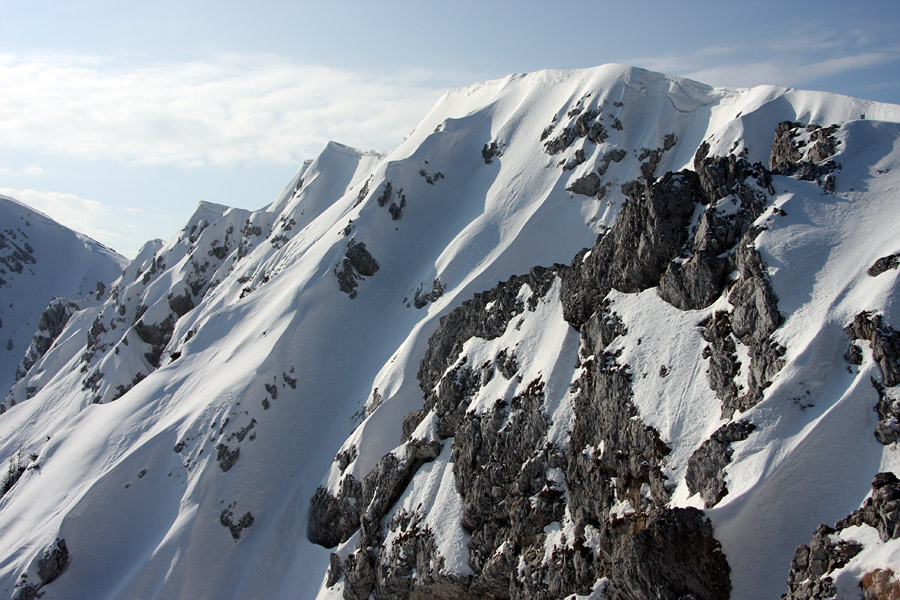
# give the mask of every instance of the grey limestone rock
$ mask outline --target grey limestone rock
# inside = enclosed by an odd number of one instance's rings
[[[596,243],[587,256],[585,251],[576,255],[570,267],[562,273],[563,304],[564,318],[577,329],[588,319],[609,291],[614,288],[624,292],[635,292],[656,286],[672,259],[676,257],[687,238],[687,227],[693,214],[696,200],[697,176],[692,171],[668,173],[653,184],[630,183],[622,187],[628,199],[610,230]]]
[[[158,323],[147,323],[142,319],[135,323],[133,328],[135,332],[143,341],[151,346],[151,349],[144,355],[149,364],[154,367],[159,367],[162,354],[171,339],[177,319],[176,314],[170,314],[167,318]]]
[[[596,172],[591,172],[577,179],[566,188],[567,191],[587,196],[596,196],[599,192],[601,185],[601,178]]]
[[[677,508],[664,510],[648,522],[646,526],[629,538],[613,563],[609,577],[611,581],[606,593],[609,600],[643,600],[649,598],[664,600],[680,600],[688,598],[699,600],[727,600],[730,596],[730,568],[719,543],[714,537],[711,521],[695,508]]]
[[[900,268],[900,254],[891,254],[877,259],[873,265],[866,271],[869,276],[875,277],[889,270]]]
[[[882,323],[882,316],[866,311],[859,313],[845,329],[852,340],[864,340],[869,342],[873,353],[873,357],[878,364],[881,370],[885,387],[892,387],[900,384],[900,341],[900,335],[889,325]]]
[[[346,254],[343,260],[334,267],[334,272],[338,280],[340,290],[345,293],[351,298],[356,298],[358,283],[364,276],[373,276],[380,268],[378,263],[366,248],[365,243],[352,240],[348,242]]]
[[[744,420],[726,424],[715,431],[690,457],[685,477],[686,483],[692,494],[699,493],[703,499],[707,508],[714,506],[728,493],[727,487],[724,481],[724,469],[731,460],[732,451],[730,447],[733,442],[745,440],[756,427]]]
[[[42,314],[39,321],[38,328],[24,357],[16,372],[17,381],[26,375],[28,371],[38,360],[45,355],[65,327],[72,315],[80,309],[80,305],[76,301],[60,298],[54,298]]]
[[[69,559],[69,553],[65,539],[57,538],[49,548],[37,559],[36,568],[40,583],[27,583],[27,574],[23,574],[16,586],[16,590],[13,596],[14,600],[31,600],[42,597],[45,592],[41,592],[42,588],[58,578],[64,571],[68,565]]]
[[[773,173],[797,177],[802,180],[824,182],[824,178],[840,167],[830,159],[834,154],[839,143],[834,134],[838,129],[838,125],[832,125],[826,128],[813,124],[806,126],[794,122],[784,121],[777,126],[770,154],[770,168]],[[804,129],[808,136],[808,140],[804,142],[797,139],[803,137]],[[830,186],[834,190],[834,178],[832,174]]]
[[[900,480],[891,472],[877,473],[873,480],[871,496],[865,500],[862,507],[854,511],[847,517],[837,522],[833,528],[826,525],[819,525],[808,545],[797,546],[788,575],[787,592],[782,598],[786,600],[807,600],[833,597],[836,592],[830,573],[846,564],[864,548],[859,544],[837,539],[835,534],[851,526],[868,525],[878,530],[882,542],[900,538]]]

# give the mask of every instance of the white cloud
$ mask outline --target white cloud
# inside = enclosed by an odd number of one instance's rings
[[[859,30],[839,31],[827,30],[821,21],[798,26],[792,35],[738,42],[727,46],[715,45],[699,48],[691,52],[635,58],[628,62],[658,71],[685,76],[711,85],[745,87],[763,84],[772,84],[793,87],[816,87],[817,81],[863,69],[887,65],[891,62],[900,61],[900,45],[874,43],[882,36],[872,36]]]
[[[144,240],[134,234],[136,229],[135,223],[137,214],[143,212],[137,209],[115,207],[80,197],[74,194],[54,192],[43,192],[29,189],[21,190],[0,188],[0,195],[11,197],[49,216],[60,224],[92,238],[128,257],[134,256]]]
[[[34,177],[38,177],[42,175],[46,175],[47,171],[37,163],[32,163],[21,168],[9,167],[0,167],[0,175],[28,175]]]
[[[389,149],[399,143],[444,90],[448,82],[435,82],[433,73],[409,70],[387,75],[300,64],[275,56],[221,56],[209,63],[185,62],[125,67],[93,57],[61,56],[20,57],[0,54],[0,147],[92,159],[108,159],[142,165],[232,166],[240,164],[293,164],[319,151],[329,138],[363,148]]]

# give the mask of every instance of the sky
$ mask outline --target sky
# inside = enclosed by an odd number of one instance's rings
[[[741,87],[766,84],[828,91],[900,104],[900,3],[896,0],[739,2],[603,1],[394,1],[154,0],[0,0],[0,194],[10,195],[131,258],[148,239],[173,237],[201,200],[259,210],[274,201],[304,159],[314,158],[330,139],[362,149],[391,150],[401,142],[445,90],[489,79],[550,68],[585,68],[613,61],[691,78],[711,85]]]

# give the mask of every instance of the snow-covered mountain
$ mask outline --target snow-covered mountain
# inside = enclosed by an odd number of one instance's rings
[[[861,585],[889,587],[900,564],[899,338],[898,306],[900,106],[784,88],[723,89],[622,65],[517,75],[448,92],[397,149],[384,156],[331,143],[296,175],[270,207],[253,212],[205,203],[168,244],[149,243],[98,305],[81,309],[6,397],[0,423],[0,456],[9,459],[14,482],[0,500],[0,591],[23,599],[44,591],[56,598],[674,598],[742,598],[859,596]]]
[[[23,374],[22,360],[28,355],[24,367],[29,366],[48,346],[70,314],[79,307],[97,303],[105,298],[106,286],[120,275],[128,261],[110,249],[53,221],[44,215],[6,196],[0,196],[0,343],[0,389],[5,394],[15,381],[17,372]],[[45,331],[36,339],[35,333],[39,328]],[[45,313],[52,300],[54,306]]]

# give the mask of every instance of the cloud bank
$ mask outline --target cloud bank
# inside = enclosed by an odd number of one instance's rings
[[[292,164],[317,153],[329,138],[366,149],[392,149],[412,129],[411,115],[424,115],[447,86],[423,71],[407,70],[388,75],[301,64],[276,56],[221,56],[212,61],[120,66],[111,60],[64,55],[23,57],[0,54],[0,147],[96,160],[112,160],[147,166],[169,165],[226,167],[242,164]]]

